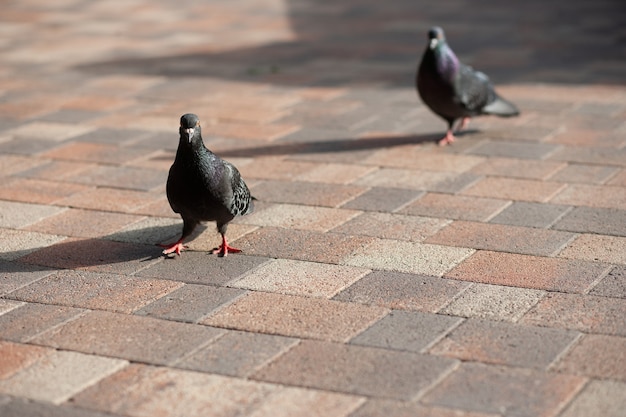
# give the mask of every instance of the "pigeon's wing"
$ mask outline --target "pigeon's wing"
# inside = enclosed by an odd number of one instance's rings
[[[492,84],[487,76],[483,73],[475,70],[469,66],[460,63],[458,76],[455,85],[455,101],[469,113],[475,115],[482,113],[482,109],[489,103],[495,99],[496,95]]]
[[[225,172],[225,177],[231,190],[229,201],[225,201],[225,204],[233,216],[245,215],[252,212],[253,208],[253,203],[251,194],[240,173],[236,167],[227,161],[223,161]]]

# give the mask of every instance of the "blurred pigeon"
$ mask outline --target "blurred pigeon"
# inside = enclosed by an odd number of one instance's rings
[[[180,239],[171,245],[159,245],[166,248],[162,254],[176,253],[180,255],[181,250],[187,248],[183,244],[184,239],[189,236],[198,224],[203,221],[216,221],[217,229],[222,237],[222,244],[211,252],[225,256],[230,252],[236,253],[241,251],[228,245],[225,236],[228,223],[236,216],[248,214],[253,211],[253,199],[248,188],[236,167],[220,158],[205,147],[201,134],[200,122],[196,114],[184,114],[180,120],[180,139],[175,159],[170,169],[166,187],[168,200],[174,212],[179,213],[183,220],[183,230]]]
[[[443,30],[439,27],[432,27],[428,33],[429,43],[423,55],[416,77],[416,84],[419,95],[425,104],[435,113],[448,122],[448,129],[445,137],[439,141],[439,145],[447,145],[455,140],[453,133],[453,125],[456,120],[462,118],[459,130],[463,129],[469,121],[470,116],[489,114],[503,117],[516,116],[519,112],[516,106],[498,95],[489,79],[485,74],[459,62],[458,58],[447,44]]]

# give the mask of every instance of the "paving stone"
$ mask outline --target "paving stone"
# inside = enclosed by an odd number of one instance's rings
[[[367,269],[346,266],[278,259],[262,265],[246,274],[241,278],[228,285],[233,287],[253,290],[314,297],[330,298],[371,271]]]
[[[343,264],[375,269],[379,269],[436,276],[440,276],[453,268],[473,253],[474,249],[464,248],[458,248],[429,244],[425,244],[385,239],[376,239],[369,245],[359,248],[350,255],[342,260]]]
[[[66,198],[55,200],[55,204],[60,205],[86,209],[117,212],[128,213],[138,212],[144,207],[156,202],[158,195],[141,191],[100,187],[96,189],[88,188],[82,190],[85,192],[76,193]]]
[[[127,214],[93,211],[93,210],[68,209],[55,215],[48,217],[25,228],[28,230],[50,234],[79,237],[99,237],[116,231],[143,218],[142,216],[131,215]]]
[[[61,208],[43,205],[21,203],[6,201],[0,201],[0,227],[5,228],[20,228],[36,222],[40,220],[59,213],[65,209]]]
[[[8,134],[23,139],[39,139],[59,142],[72,137],[84,134],[94,129],[91,127],[76,123],[66,123],[37,121],[23,124],[18,127],[7,132]]]
[[[6,417],[20,417],[24,416],[35,417],[116,417],[117,415],[68,406],[65,403],[60,406],[46,402],[41,402],[18,398],[12,398],[6,404],[0,405],[0,414]]]
[[[398,209],[423,194],[421,192],[395,188],[381,187],[374,187],[341,206],[343,208],[369,211],[392,212]]]
[[[128,364],[124,360],[87,355],[75,352],[53,351],[43,360],[38,360],[26,369],[6,379],[0,380],[0,392],[23,397],[60,404],[93,383],[121,369]]]
[[[471,169],[482,162],[484,158],[471,155],[455,154],[445,154],[438,150],[434,152],[426,151],[423,146],[409,145],[378,150],[369,157],[364,160],[364,163],[387,167],[425,170],[428,171],[438,171],[462,173]]]
[[[432,354],[451,357],[466,361],[507,365],[528,368],[545,369],[578,337],[579,333],[574,331],[522,325],[513,325],[509,323],[475,319],[469,319],[456,328],[428,351]]]
[[[536,255],[551,256],[558,252],[576,236],[574,234],[534,228],[463,221],[455,221],[425,240],[426,243],[481,249]]]
[[[270,227],[264,227],[248,234],[237,241],[237,246],[248,254],[257,256],[287,259],[293,259],[325,263],[339,263],[345,257],[357,249],[365,246],[373,241],[372,237],[356,236],[350,236],[333,233],[323,233],[311,231],[286,229]]]
[[[363,186],[351,185],[329,184],[307,182],[301,181],[297,182],[273,181],[266,181],[252,188],[255,196],[263,201],[270,202],[298,204],[313,206],[332,207],[338,207],[367,190]]]
[[[603,184],[616,173],[619,169],[609,166],[603,166],[580,164],[568,164],[566,167],[560,170],[549,178],[552,181],[556,181],[572,183]]]
[[[54,273],[31,284],[6,295],[6,297],[23,301],[83,308],[108,310],[118,312],[130,313],[157,298],[162,297],[183,285],[179,282],[150,279],[141,279],[114,274],[107,274],[82,271],[63,270]]]
[[[606,277],[601,280],[590,292],[590,294],[595,295],[610,297],[626,298],[626,266],[617,266],[608,273]]]
[[[349,341],[351,344],[415,352],[422,352],[453,328],[461,323],[462,319],[446,316],[414,311],[403,311],[395,310]]]
[[[517,159],[525,157],[516,155],[515,151],[511,158],[505,158],[491,157],[480,164],[472,168],[470,172],[480,175],[498,176],[505,177],[540,180],[549,178],[557,172],[566,167],[566,164],[558,162],[532,159]],[[511,146],[510,142],[506,144],[502,143],[503,146]],[[527,144],[523,144],[525,149]]]
[[[346,417],[365,400],[361,397],[347,395],[325,391],[317,391],[315,390],[287,387],[277,392],[273,392],[261,405],[250,414],[251,417],[288,417],[296,415],[303,415],[320,417],[329,416],[333,416]]]
[[[570,184],[550,201],[554,203],[559,204],[567,204],[581,206],[587,206],[604,208],[623,209],[626,205],[626,187],[619,187],[600,185],[574,184]]]
[[[72,401],[77,406],[125,415],[140,416],[159,414],[165,416],[197,416],[209,413],[220,416],[237,415],[258,405],[275,390],[280,388],[275,386],[222,376],[161,367],[156,367],[133,364],[81,392]],[[125,392],[129,394],[120,397],[119,392]]]
[[[14,262],[7,261],[0,259],[0,295],[13,291],[21,287],[29,284],[52,273],[53,271],[46,268]]]
[[[375,348],[305,340],[251,376],[255,379],[283,384],[294,385],[368,396],[409,400],[431,385],[456,364],[453,360],[409,352],[391,351]],[[323,362],[327,366],[318,366]]]
[[[203,372],[242,377],[247,377],[271,360],[298,343],[297,339],[279,336],[236,331],[229,331],[206,346],[174,364],[178,367]]]
[[[240,171],[242,176],[247,179],[282,180],[293,180],[299,176],[311,171],[319,166],[319,163],[300,161],[294,161],[286,160],[284,155],[279,156],[265,156],[261,158],[254,158],[251,162],[240,167]]]
[[[123,148],[118,146],[107,144],[83,142],[72,142],[46,152],[42,154],[43,157],[52,159],[65,160],[73,160],[94,162],[104,164],[120,164],[142,156],[144,151],[141,149],[126,147]]]
[[[468,196],[453,195],[433,193],[427,193],[422,197],[399,210],[400,213],[415,215],[420,215],[448,219],[455,219],[473,221],[485,221],[509,205],[509,201],[490,198],[484,198]]]
[[[313,230],[323,232],[342,224],[357,215],[359,212],[355,210],[337,209],[333,208],[304,206],[287,204],[275,204],[261,210],[257,211],[241,220],[248,224],[273,227],[281,227],[291,229]]]
[[[53,351],[52,349],[3,341],[0,341],[0,352],[2,352],[0,360],[0,381],[6,380],[40,360],[40,359],[50,355]]]
[[[246,292],[235,289],[192,284],[186,284],[181,287],[174,290],[143,307],[135,311],[135,315],[148,316],[169,320],[189,322],[196,322],[223,305],[229,303]],[[158,282],[161,280],[146,280],[146,282]]]
[[[206,318],[201,323],[213,326],[255,332],[325,340],[346,341],[378,319],[386,314],[388,310],[384,308],[339,302],[316,298],[307,298],[296,296],[257,292],[252,292]],[[342,317],[339,322],[335,317]]]
[[[596,414],[608,417],[621,417],[626,406],[626,399],[623,394],[626,384],[622,382],[606,380],[599,381],[593,380],[584,389],[572,402],[561,415],[564,417],[583,417]]]
[[[434,234],[450,222],[447,220],[388,213],[370,212],[365,212],[332,229],[336,233],[342,233],[350,235],[362,235],[388,239],[405,240],[415,242],[422,242],[426,238]]]
[[[555,150],[560,149],[558,145],[542,143],[515,142],[511,141],[487,141],[472,149],[470,153],[480,155],[502,157],[518,158],[537,159],[543,159],[554,152]]]
[[[167,172],[158,170],[130,167],[108,166],[99,166],[92,168],[83,170],[76,174],[67,178],[68,181],[83,184],[101,187],[108,187],[144,191],[148,191],[158,187],[161,188],[165,185],[167,178]]]
[[[501,415],[497,414],[475,412],[470,412],[462,410],[457,410],[449,408],[424,406],[424,405],[413,402],[400,401],[377,399],[370,399],[349,417],[371,417],[382,416],[405,417],[421,416],[428,417],[496,417]]]
[[[508,178],[502,177],[486,177],[475,184],[462,191],[461,194],[472,196],[505,199],[534,202],[546,202],[566,187],[564,184],[555,182]],[[562,203],[567,204],[562,201],[556,200],[552,200],[553,203]]]
[[[4,339],[19,342],[26,342],[38,335],[50,329],[76,318],[85,313],[85,310],[79,308],[30,303],[23,303],[22,305],[0,315],[0,329]]]
[[[94,164],[75,161],[49,161],[36,166],[19,172],[16,176],[20,177],[44,180],[48,180],[53,178],[59,181],[64,180],[94,166]]]
[[[607,185],[612,185],[617,186],[626,187],[626,169],[621,169],[618,173],[611,178],[607,183]]]
[[[125,273],[132,273],[146,267],[152,262],[158,261],[159,252],[158,248],[145,245],[140,245],[96,239],[69,238],[47,247],[40,249],[20,258],[20,262],[56,268],[81,269],[102,272]]]
[[[414,170],[394,168],[382,168],[365,176],[354,182],[353,184],[370,187],[380,187],[403,188],[413,190],[440,191],[444,191],[442,185],[450,182],[458,178],[464,174],[459,174],[447,172],[440,172],[420,170]]]
[[[481,284],[477,283],[471,285],[465,290],[448,305],[440,311],[440,313],[466,317],[480,318],[498,321],[507,321],[516,322],[545,295],[545,291],[530,289],[496,285]]]
[[[148,277],[179,281],[191,284],[199,284],[222,285],[241,276],[248,271],[268,261],[268,258],[238,254],[222,258],[202,252],[185,252],[179,257],[165,259],[137,272],[136,275],[142,277]]]
[[[548,157],[549,160],[563,161],[571,163],[596,164],[619,166],[623,167],[626,166],[626,149],[604,148],[596,148],[573,146],[563,146]]]
[[[394,309],[415,310],[427,312],[437,312],[440,308],[448,303],[460,292],[469,285],[463,282],[422,275],[418,275],[387,271],[374,271],[353,284],[332,298],[339,301],[372,304]]]
[[[560,252],[558,256],[573,259],[582,259],[592,261],[597,261],[618,264],[626,264],[626,237],[622,237],[598,235],[585,234],[580,236]]]
[[[371,167],[352,164],[331,164],[321,164],[309,171],[299,175],[294,179],[301,181],[306,181],[322,183],[341,184],[349,184],[361,177],[376,169],[375,167]]]
[[[157,217],[140,217],[141,220],[136,221],[103,237],[111,240],[128,243],[151,244],[158,242],[164,242],[176,239],[180,236],[181,228],[181,221],[177,219]]]
[[[604,275],[609,268],[607,264],[576,260],[549,258],[500,252],[478,251],[444,276],[448,278],[490,284],[503,285],[517,287],[582,293],[588,290],[598,278]]]
[[[148,317],[144,317],[100,311],[92,311],[74,320],[31,339],[33,343],[54,347],[58,349],[69,350],[125,359],[133,361],[166,365],[171,363],[198,347],[223,333],[221,330],[205,326],[161,320]]]
[[[566,373],[604,379],[612,379],[626,381],[626,369],[623,365],[626,359],[626,338],[622,337],[589,334],[584,336],[554,367],[555,370]]]
[[[584,332],[626,336],[626,303],[623,299],[599,297],[598,296],[556,293],[549,293],[532,309],[521,319],[520,323],[533,325],[559,327],[579,330]]]
[[[5,229],[0,229],[3,239],[3,251],[0,255],[0,260],[9,261],[15,260],[37,251],[63,241],[66,237],[62,236],[19,230]]]
[[[569,206],[545,204],[546,203],[519,202],[515,202],[506,208],[501,212],[490,220],[490,223],[505,224],[516,226],[543,228],[547,228],[551,226],[564,216],[570,210]]]
[[[23,302],[10,300],[0,299],[0,315],[4,314],[24,304]]]
[[[622,209],[596,208],[588,207],[575,207],[572,211],[568,212],[564,217],[553,226],[554,229],[565,230],[576,232],[605,234],[606,235],[626,236],[626,210]]]
[[[67,197],[79,193],[83,193],[91,188],[87,186],[78,184],[25,178],[4,182],[0,187],[0,199],[27,203],[40,204],[47,204],[56,203]]]

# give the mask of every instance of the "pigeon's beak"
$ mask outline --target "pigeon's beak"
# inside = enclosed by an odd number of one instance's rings
[[[191,143],[194,133],[194,128],[189,128],[185,129],[185,131],[187,134],[188,135],[188,139],[189,143]]]
[[[440,40],[437,38],[432,38],[431,40],[430,38],[429,48],[434,50]]]

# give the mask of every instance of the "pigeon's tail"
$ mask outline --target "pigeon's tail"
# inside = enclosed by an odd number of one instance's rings
[[[503,117],[510,117],[519,115],[520,113],[516,106],[512,103],[498,96],[496,99],[487,105],[482,109],[483,113],[488,114],[495,115]]]

